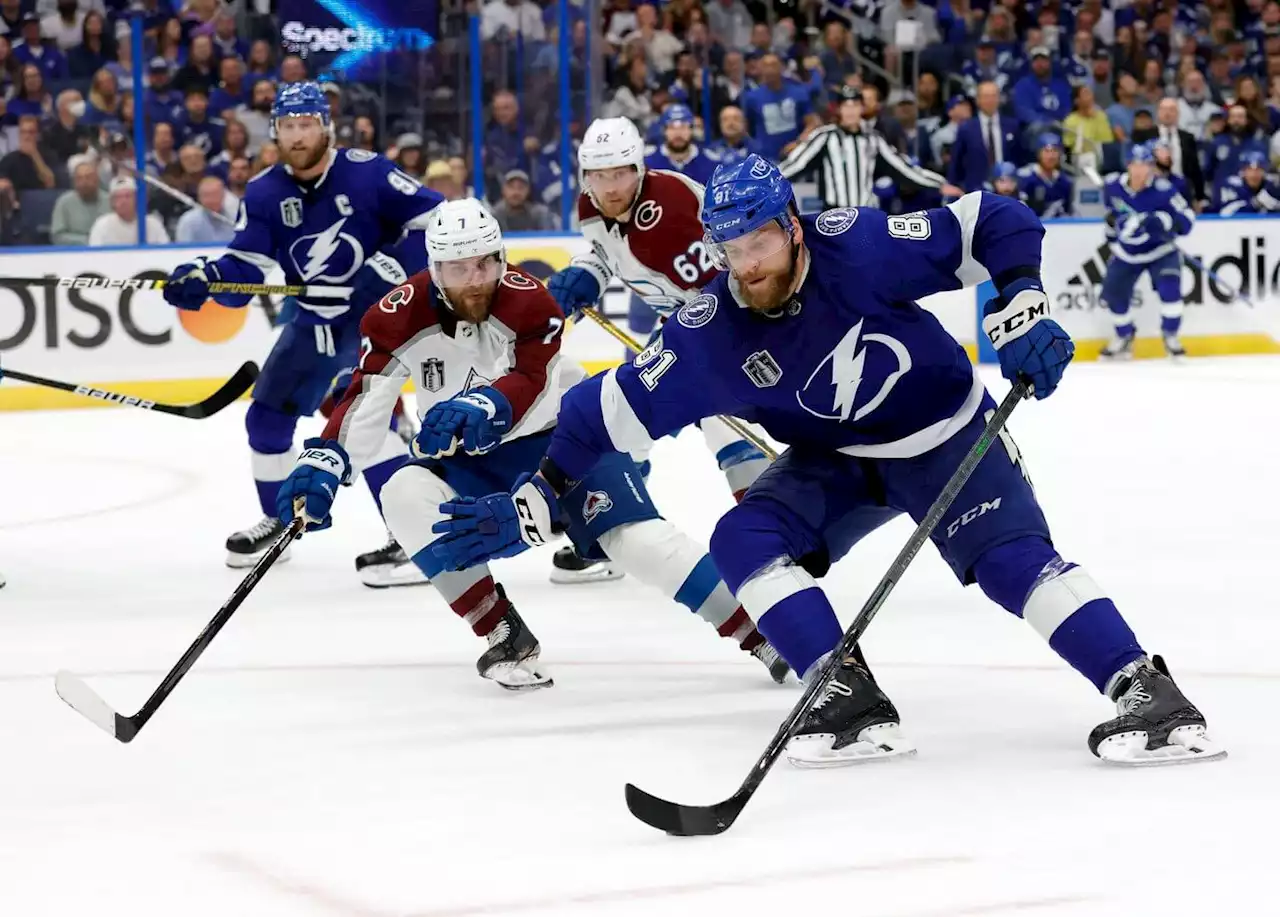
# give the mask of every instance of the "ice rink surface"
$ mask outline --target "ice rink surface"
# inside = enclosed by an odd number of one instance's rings
[[[133,713],[243,575],[222,566],[224,537],[257,520],[239,406],[202,423],[117,409],[0,415],[0,568],[10,580],[0,596],[0,908],[5,917],[109,915],[404,917],[848,914],[863,917],[1273,914],[1280,788],[1280,605],[1277,601],[1280,358],[1074,366],[1052,400],[1021,405],[1011,421],[1062,552],[1108,588],[1149,650],[1162,653],[1231,756],[1224,763],[1142,770],[1109,769],[1088,754],[1086,734],[1113,709],[1022,624],[956,581],[927,547],[866,635],[866,652],[920,750],[915,759],[830,771],[800,771],[780,763],[731,831],[717,838],[671,839],[632,819],[622,800],[625,781],[680,801],[706,804],[732,793],[797,696],[693,616],[629,580],[586,587],[551,586],[549,550],[498,563],[496,574],[539,637],[557,686],[528,695],[507,694],[474,674],[482,645],[429,588],[374,592],[358,584],[351,558],[382,543],[382,530],[363,483],[341,493],[334,530],[309,537],[262,584],[134,744],[119,745],[57,700],[52,673],[71,667],[121,711]],[[661,509],[702,539],[731,500],[696,431],[658,445],[651,488]],[[911,530],[901,519],[863,544],[824,581],[847,624]]]

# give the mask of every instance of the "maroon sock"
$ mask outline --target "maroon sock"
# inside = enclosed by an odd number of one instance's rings
[[[719,636],[737,639],[742,650],[749,652],[765,641],[743,608],[740,606],[718,629]]]
[[[499,593],[496,585],[491,576],[486,576],[468,589],[457,599],[449,604],[455,613],[466,621],[478,636],[487,636],[493,629],[509,608],[509,604],[504,596]]]

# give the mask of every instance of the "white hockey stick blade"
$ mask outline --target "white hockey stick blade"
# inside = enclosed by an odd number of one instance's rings
[[[55,688],[60,698],[73,709],[115,738],[119,738],[117,731],[117,715],[82,679],[70,672],[64,670],[57,673],[55,679]]]

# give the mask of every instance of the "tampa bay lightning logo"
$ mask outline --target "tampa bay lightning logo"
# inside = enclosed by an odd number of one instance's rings
[[[677,319],[681,325],[691,329],[701,327],[712,320],[717,310],[718,300],[716,296],[708,293],[699,295],[682,306],[677,314]]]
[[[306,281],[317,281],[338,284],[350,279],[365,262],[365,253],[358,239],[342,230],[348,217],[344,217],[321,232],[299,237],[289,248],[289,254],[300,277]]]
[[[869,415],[883,404],[899,380],[912,366],[910,353],[902,342],[888,335],[876,333],[862,334],[863,321],[859,321],[815,369],[795,398],[803,409],[816,417],[838,421],[859,420]],[[862,383],[882,379],[877,389],[866,399],[870,386],[865,391]]]
[[[826,236],[836,236],[846,231],[853,226],[858,216],[858,210],[854,208],[833,208],[822,212],[815,221],[815,227],[820,234]]]

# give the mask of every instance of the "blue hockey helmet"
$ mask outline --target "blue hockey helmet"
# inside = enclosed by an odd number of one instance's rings
[[[1127,161],[1129,164],[1136,162],[1154,164],[1155,160],[1154,152],[1151,146],[1145,144],[1134,144],[1130,149]]]
[[[1017,167],[1012,163],[1007,161],[1003,161],[996,164],[992,171],[992,181],[994,182],[1003,179],[1017,179]]]
[[[707,247],[723,270],[729,266],[723,245],[775,222],[791,239],[792,229],[790,218],[794,197],[791,184],[774,164],[760,155],[752,153],[737,162],[719,164],[706,187],[701,215]]]
[[[661,125],[664,128],[672,124],[682,123],[692,125],[694,122],[694,115],[691,109],[686,105],[677,103],[668,105],[661,115]]]
[[[329,133],[331,142],[333,138],[333,130],[328,99],[317,82],[308,81],[288,84],[281,87],[277,94],[272,107],[270,129],[271,139],[277,139],[276,124],[282,118],[308,116],[316,117]]]
[[[1059,135],[1051,132],[1044,132],[1037,137],[1036,146],[1037,150],[1048,148],[1062,149],[1062,141]]]
[[[1239,159],[1239,166],[1242,171],[1246,168],[1256,168],[1266,170],[1269,164],[1266,155],[1260,151],[1252,150],[1242,153]]]

